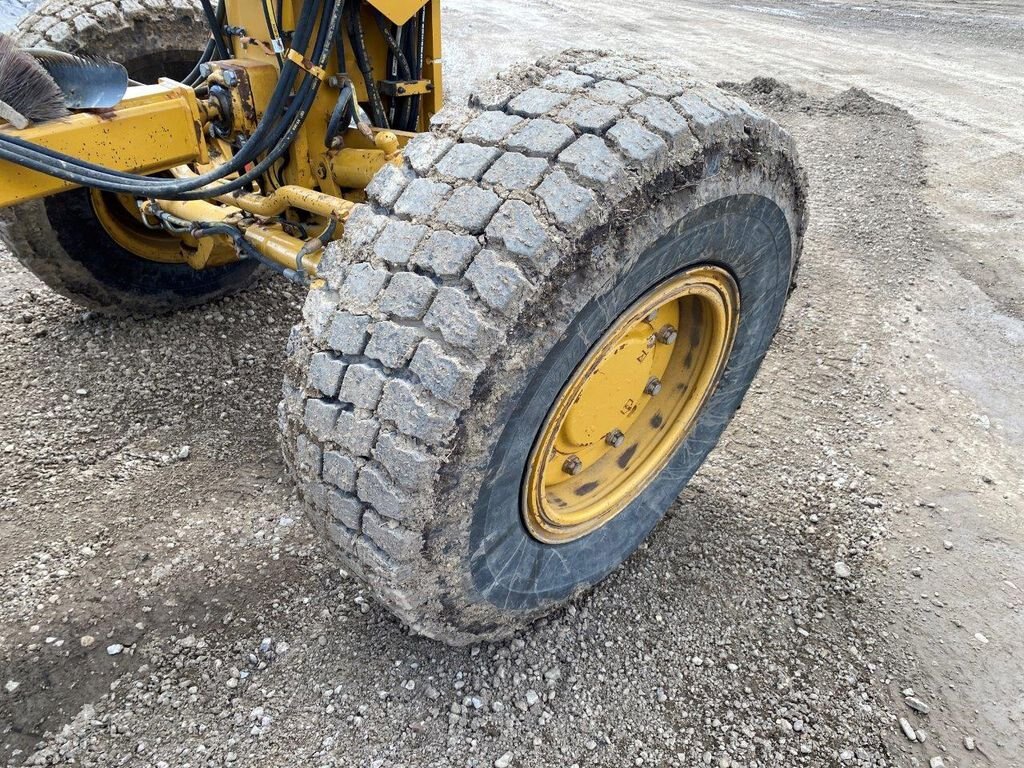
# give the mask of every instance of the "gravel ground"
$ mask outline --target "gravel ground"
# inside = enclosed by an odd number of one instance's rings
[[[821,2],[809,22],[779,13],[803,4],[731,10],[737,76],[778,75],[811,93],[763,80],[737,86],[793,130],[810,174],[812,215],[798,291],[759,379],[722,443],[643,550],[599,588],[510,642],[455,651],[409,635],[321,556],[283,476],[274,427],[285,336],[302,296],[277,280],[203,310],[143,323],[96,319],[51,294],[6,255],[0,255],[0,489],[0,756],[11,764],[320,766],[925,765],[940,755],[947,766],[1022,764],[1023,680],[1019,664],[1024,578],[1021,538],[1024,414],[1019,393],[1024,330],[1009,293],[992,278],[1021,252],[995,249],[1015,230],[985,181],[970,187],[968,149],[936,166],[935,115],[899,97],[899,77],[883,101],[844,86],[863,83],[854,54],[880,39],[860,12]],[[504,28],[501,8],[455,1],[448,17],[450,79],[457,97],[469,76],[485,76],[509,57],[539,53],[529,27],[483,62],[478,51]],[[830,65],[827,83],[809,81],[800,68],[754,69],[761,33],[799,41],[811,52],[825,33],[861,36],[849,57]],[[1002,4],[974,9],[997,28],[964,24],[963,55],[1014,37]],[[950,32],[924,3],[914,3],[905,36],[932,44]],[[531,24],[555,23],[564,3],[537,3]],[[686,8],[713,30],[723,9],[694,3]],[[691,68],[718,80],[730,66],[697,62]],[[595,31],[620,23],[595,9]],[[980,99],[964,130],[982,118]]]
[[[27,12],[34,3],[26,3],[21,0],[0,0],[0,32],[6,31],[16,26],[18,20],[23,14]]]

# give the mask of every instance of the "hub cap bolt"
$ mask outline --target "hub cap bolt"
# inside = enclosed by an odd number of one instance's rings
[[[659,379],[655,377],[651,377],[648,382],[645,388],[644,393],[651,396],[656,396],[661,391],[662,385]]]
[[[618,429],[614,429],[606,435],[605,440],[608,445],[614,448],[618,448],[623,445],[625,438],[623,432]]]
[[[581,472],[583,468],[583,464],[579,457],[575,455],[570,455],[565,461],[563,465],[563,470],[567,475],[575,476]]]
[[[669,345],[675,343],[677,336],[677,330],[670,325],[665,325],[657,334],[657,340],[662,343]]]

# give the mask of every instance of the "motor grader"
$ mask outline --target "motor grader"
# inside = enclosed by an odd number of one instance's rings
[[[15,258],[55,290],[86,308],[174,323],[174,313],[232,294],[272,274],[309,286],[303,312],[290,337],[279,416],[284,457],[310,519],[342,566],[415,631],[455,644],[503,636],[600,581],[640,546],[708,455],[739,406],[773,338],[794,280],[805,223],[805,182],[791,139],[776,124],[732,95],[691,81],[676,65],[596,51],[566,51],[483,82],[466,103],[443,105],[440,0],[179,0],[141,4],[133,0],[50,0],[0,42],[0,234]]]

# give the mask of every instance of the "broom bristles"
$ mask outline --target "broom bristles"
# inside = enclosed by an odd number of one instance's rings
[[[32,123],[42,122],[66,116],[68,112],[64,102],[64,96],[54,80],[32,55],[18,48],[11,37],[0,34],[0,100]]]

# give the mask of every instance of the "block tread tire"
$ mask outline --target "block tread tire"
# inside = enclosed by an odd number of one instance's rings
[[[770,326],[713,440],[738,405],[775,330],[797,266],[805,223],[805,180],[792,140],[779,126],[741,101],[717,89],[698,85],[677,73],[633,58],[573,51],[503,74],[471,97],[469,107],[448,107],[432,120],[432,130],[409,143],[403,167],[385,167],[370,186],[368,203],[355,209],[342,240],[330,247],[304,309],[304,321],[292,331],[280,415],[284,454],[310,518],[346,569],[366,582],[374,596],[415,631],[456,645],[501,637],[566,601],[616,567],[629,553],[617,551],[595,574],[534,597],[487,592],[474,568],[484,546],[474,532],[477,504],[494,482],[494,444],[538,368],[585,306],[612,291],[632,269],[641,251],[681,218],[729,199],[759,200],[778,212],[787,234],[776,282],[782,286],[776,309],[759,321]]]

